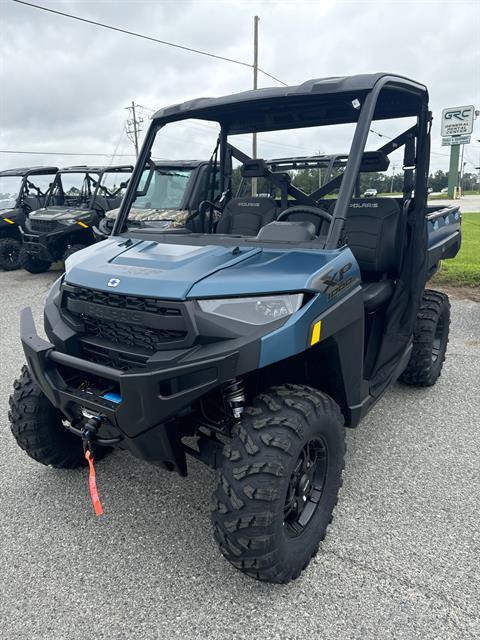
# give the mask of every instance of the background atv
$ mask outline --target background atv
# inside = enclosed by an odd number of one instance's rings
[[[48,190],[58,169],[54,167],[29,167],[25,168],[13,169],[0,172],[0,269],[13,270],[20,268],[20,253],[22,241],[21,229],[29,212],[44,205]]]
[[[62,468],[81,465],[84,451],[98,458],[102,448],[116,446],[168,470],[187,475],[187,453],[219,470],[211,508],[214,535],[224,557],[243,573],[261,580],[284,583],[298,577],[315,554],[331,520],[342,479],[344,460],[344,426],[355,427],[397,378],[410,385],[432,386],[440,375],[448,341],[450,310],[447,296],[424,288],[441,259],[455,257],[460,245],[459,207],[426,207],[431,115],[425,86],[400,76],[377,74],[308,81],[295,87],[249,91],[231,97],[198,99],[156,112],[109,239],[68,259],[65,275],[53,285],[46,303],[44,323],[48,341],[37,336],[30,309],[22,312],[21,337],[28,365],[13,387],[10,420],[16,441],[33,459]],[[190,118],[219,123],[220,133],[209,166],[208,184],[219,184],[220,199],[200,203],[196,232],[184,226],[165,228],[164,221],[134,219],[155,175],[150,156],[158,132],[173,121]],[[249,156],[232,144],[238,134],[354,123],[352,143],[344,167],[309,194],[293,185],[286,170]],[[403,155],[404,185],[402,197],[354,198],[360,172],[387,170],[391,154]],[[402,127],[409,116],[408,128],[367,157],[365,146],[373,120],[399,119]],[[235,162],[242,177],[260,184],[267,195],[232,197]]]
[[[141,186],[143,195],[136,197],[135,206],[130,212],[131,225],[136,224],[140,227],[149,222],[156,222],[160,228],[186,228],[192,231],[201,231],[201,224],[199,220],[199,205],[207,199],[217,200],[219,195],[218,190],[218,180],[216,187],[211,185],[209,180],[211,165],[208,161],[151,161],[142,178]],[[100,222],[98,230],[101,240],[111,234],[119,208],[110,210]]]
[[[22,267],[32,273],[40,273],[48,270],[53,262],[66,259],[71,254],[95,242],[93,227],[98,224],[108,210],[119,206],[132,170],[132,166],[91,167],[78,166],[61,169],[56,175],[44,207],[32,212],[25,223],[24,240],[20,258]]]

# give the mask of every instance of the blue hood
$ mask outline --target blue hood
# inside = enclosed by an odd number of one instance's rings
[[[66,262],[66,281],[74,285],[124,294],[174,299],[236,295],[251,295],[279,291],[285,292],[309,289],[317,275],[328,265],[328,271],[342,252],[282,249],[268,249],[257,247],[246,247],[233,251],[232,247],[183,245],[166,243],[162,244],[149,240],[135,240],[128,246],[124,238],[111,238],[73,254]]]

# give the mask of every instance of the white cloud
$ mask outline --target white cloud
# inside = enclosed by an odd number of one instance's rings
[[[260,15],[260,67],[293,85],[313,77],[383,71],[391,71],[412,77],[428,85],[434,114],[432,169],[448,167],[448,151],[441,147],[437,123],[442,107],[472,103],[480,107],[480,11],[478,2],[406,1],[361,2],[321,1],[314,2],[236,1],[142,1],[102,2],[38,0],[46,6],[149,35],[250,62],[252,58],[253,15]],[[125,136],[118,142],[126,115],[124,108],[132,99],[153,109],[201,95],[219,95],[251,88],[252,75],[249,69],[74,21],[11,2],[0,2],[0,148],[52,150],[112,153],[118,143],[118,153],[132,153],[132,146]],[[344,138],[335,139],[298,131],[288,135],[265,134],[259,150],[269,156],[316,151],[324,146],[330,151],[343,151]],[[89,161],[84,157],[0,156],[0,167],[42,162],[63,164]],[[207,153],[200,130],[186,139],[200,144],[181,147],[189,157]],[[260,87],[276,83],[260,74]],[[474,159],[480,148],[472,146],[467,151]],[[376,129],[389,133],[388,123],[380,123]]]

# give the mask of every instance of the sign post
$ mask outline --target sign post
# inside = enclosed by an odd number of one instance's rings
[[[458,179],[459,156],[460,154],[460,144],[451,145],[450,158],[448,178],[448,197],[453,198],[455,194],[455,189],[457,185]]]
[[[441,127],[442,145],[450,145],[451,149],[448,182],[448,197],[453,198],[455,194],[455,189],[458,183],[458,175],[460,148],[460,144],[470,143],[470,134],[473,132],[474,108],[473,104],[464,106],[444,109],[442,113]]]

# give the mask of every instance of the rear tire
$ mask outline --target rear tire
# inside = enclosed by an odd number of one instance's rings
[[[64,262],[66,261],[68,257],[69,257],[78,251],[84,249],[87,245],[78,244],[74,244],[67,248],[62,258]]]
[[[42,273],[48,271],[52,263],[49,261],[39,259],[34,256],[30,254],[23,247],[20,253],[20,259],[21,267],[30,273],[35,274]]]
[[[14,238],[5,238],[0,240],[0,269],[7,271],[11,271],[19,269],[21,265],[20,262],[21,242]]]
[[[404,383],[413,386],[425,387],[434,385],[441,373],[449,338],[450,314],[450,305],[448,296],[443,293],[428,289],[424,291],[421,304],[417,314],[417,318],[414,330],[414,338],[411,356],[407,367],[398,380]]]
[[[277,583],[286,583],[298,577],[316,553],[330,523],[341,484],[345,450],[343,420],[339,407],[328,395],[307,386],[288,384],[273,388],[258,396],[251,407],[246,408],[241,422],[235,428],[232,443],[225,446],[223,466],[218,475],[218,486],[213,496],[212,515],[214,534],[223,555],[231,564],[244,573],[259,580]]]
[[[15,380],[13,393],[9,399],[10,408],[9,417],[12,432],[19,446],[33,459],[42,464],[65,469],[71,469],[84,466],[86,462],[84,456],[82,440],[69,431],[62,423],[63,415],[57,408],[53,406],[32,378],[27,367],[23,365],[19,379]],[[102,447],[96,447],[94,451],[94,459],[99,460],[110,450]]]

